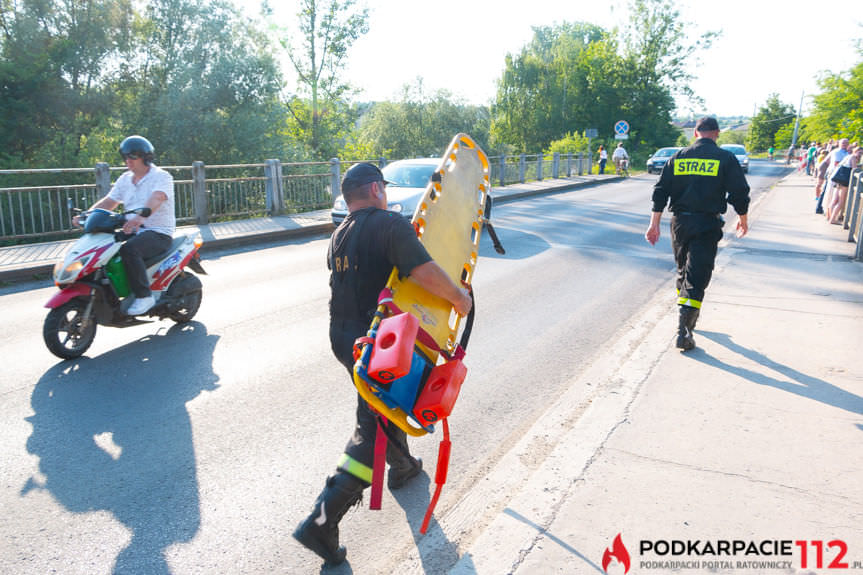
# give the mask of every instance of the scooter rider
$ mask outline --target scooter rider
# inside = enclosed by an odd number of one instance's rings
[[[140,215],[130,215],[123,228],[123,232],[131,236],[119,250],[126,269],[130,288],[136,298],[126,312],[129,316],[143,314],[155,305],[148,283],[145,259],[170,249],[176,225],[174,206],[174,183],[171,175],[154,164],[154,147],[145,137],[135,135],[125,138],[120,146],[119,151],[125,162],[127,169],[117,180],[109,193],[89,209],[113,210],[122,203],[127,211],[147,207],[152,213],[146,218]],[[77,215],[72,222],[78,225]]]
[[[738,215],[737,236],[742,238],[748,230],[749,187],[740,164],[732,153],[717,146],[719,127],[715,118],[705,116],[697,122],[695,130],[696,141],[690,146],[675,153],[665,165],[652,194],[653,208],[650,223],[644,237],[652,246],[659,240],[661,215],[667,204],[672,213],[671,228],[672,247],[678,270],[677,281],[679,316],[677,347],[684,351],[696,347],[692,334],[713,269],[718,243],[723,236],[722,228],[725,223],[720,214],[727,212],[727,204],[731,204]]]
[[[382,172],[371,163],[358,163],[346,171],[341,188],[350,213],[332,235],[328,252],[331,294],[330,305],[330,342],[335,356],[353,378],[353,347],[355,340],[367,334],[380,291],[385,287],[393,266],[431,293],[449,301],[458,313],[466,315],[472,307],[472,300],[466,289],[456,285],[432,258],[418,239],[412,225],[401,215],[387,211],[386,186]],[[344,562],[346,549],[339,545],[338,524],[345,512],[361,499],[362,493],[371,483],[378,418],[365,401],[357,393],[356,426],[340,459],[335,473],[327,479],[311,514],[294,530],[293,537],[332,565]],[[387,462],[390,466],[388,481],[389,489],[397,489],[419,474],[422,468],[421,461],[410,455],[404,431],[394,425],[388,425]]]

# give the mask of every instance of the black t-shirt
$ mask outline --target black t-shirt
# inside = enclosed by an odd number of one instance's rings
[[[402,215],[370,207],[350,213],[332,235],[328,251],[328,268],[331,272],[330,281],[331,292],[330,307],[330,318],[368,320],[375,311],[379,294],[386,284],[393,267],[397,267],[401,277],[408,276],[414,268],[432,260],[431,256],[417,238],[415,229]]]

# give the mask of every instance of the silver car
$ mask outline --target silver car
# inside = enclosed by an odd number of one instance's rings
[[[749,156],[744,146],[736,144],[724,144],[720,147],[733,153],[736,157],[745,174],[748,173],[749,167]]]
[[[388,183],[386,190],[387,194],[387,209],[403,215],[408,219],[412,218],[418,204],[424,193],[432,175],[440,163],[440,158],[421,158],[394,161],[386,165],[382,170],[384,178]],[[348,211],[346,203],[340,194],[335,200],[331,213],[333,223],[339,225],[347,215]]]

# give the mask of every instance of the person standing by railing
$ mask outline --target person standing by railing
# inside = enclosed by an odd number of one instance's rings
[[[146,207],[151,210],[150,216],[129,215],[122,232],[133,236],[124,243],[119,252],[126,270],[130,288],[136,298],[127,311],[130,316],[144,313],[156,304],[150,290],[144,260],[169,250],[176,225],[174,206],[174,184],[172,175],[153,164],[155,149],[145,137],[135,135],[125,138],[118,149],[126,164],[127,170],[117,180],[109,193],[93,205],[90,209],[115,210],[121,203],[127,211]],[[80,226],[77,215],[72,223]]]
[[[861,157],[863,154],[863,149],[859,145],[847,156],[843,160],[838,167],[832,179],[837,187],[837,191],[834,196],[833,202],[829,209],[831,224],[838,224],[843,220],[847,195],[850,183],[851,175],[860,165]]]
[[[824,190],[816,208],[816,213],[823,213],[828,221],[831,219],[830,207],[832,206],[835,192],[835,182],[831,181],[833,176],[841,163],[849,153],[849,141],[846,137],[839,141],[838,148],[834,149],[828,156],[829,162],[829,166],[827,172],[827,182]],[[822,210],[822,206],[826,206],[826,210]]]

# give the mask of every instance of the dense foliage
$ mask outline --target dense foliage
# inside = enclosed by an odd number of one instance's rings
[[[627,149],[638,156],[686,139],[671,123],[677,100],[693,115],[701,102],[690,90],[690,70],[700,51],[710,47],[714,34],[708,31],[691,43],[684,32],[687,28],[671,0],[630,0],[628,25],[609,31],[591,24],[567,22],[534,28],[533,39],[518,52],[502,57],[497,96],[491,107],[468,105],[444,90],[427,93],[420,77],[395,101],[367,103],[356,102],[354,89],[342,81],[353,43],[368,30],[369,12],[355,0],[298,0],[296,18],[284,26],[272,25],[273,15],[263,1],[261,19],[246,18],[227,0],[0,0],[0,168],[92,166],[97,160],[117,163],[116,146],[127,134],[140,133],[155,142],[161,164],[260,162],[274,156],[290,161],[438,155],[456,132],[467,131],[491,154],[508,152],[581,151],[587,147],[586,129],[599,131],[591,145],[614,146],[613,124],[622,119],[631,124]],[[862,63],[846,74],[825,76],[811,116],[801,121],[799,140],[847,136],[858,139],[863,131],[863,67]],[[745,143],[754,150],[789,145],[796,110],[773,95],[754,117]],[[279,68],[284,54],[291,65],[285,78]]]

